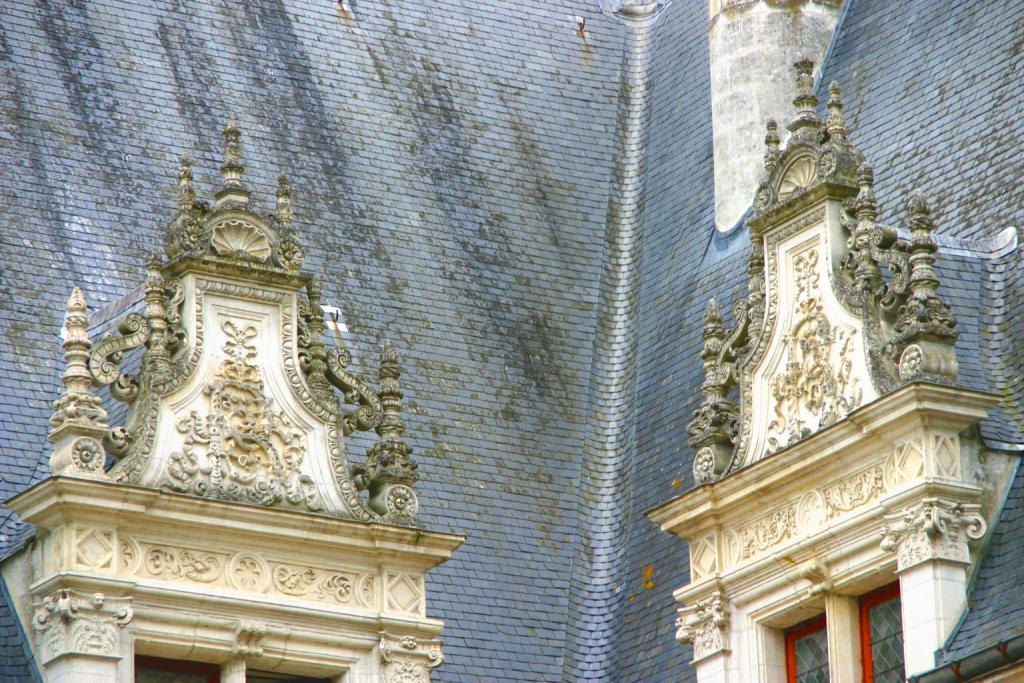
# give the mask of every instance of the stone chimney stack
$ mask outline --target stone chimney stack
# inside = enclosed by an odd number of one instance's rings
[[[806,56],[819,65],[829,43],[843,0],[710,0],[710,59],[715,181],[715,212],[717,229],[724,231],[732,227],[751,204],[761,175],[765,125],[769,117],[781,122],[789,121],[792,110],[791,64]]]

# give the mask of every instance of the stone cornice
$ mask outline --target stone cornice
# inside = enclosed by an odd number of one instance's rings
[[[134,486],[65,477],[52,477],[10,499],[7,504],[24,519],[45,530],[73,522],[160,529],[169,538],[217,533],[238,541],[285,548],[298,543],[312,553],[344,553],[350,557],[361,557],[368,561],[381,557],[425,571],[442,563],[466,540],[464,536],[382,524],[372,524],[296,511],[243,505]]]
[[[666,531],[685,538],[693,538],[703,530],[721,524],[723,517],[735,518],[748,512],[764,510],[768,501],[780,500],[805,488],[809,477],[826,480],[830,475],[849,468],[848,463],[862,452],[870,452],[915,430],[941,422],[942,430],[958,432],[980,421],[999,400],[996,395],[926,383],[916,383],[905,386],[858,409],[842,420],[810,436],[719,481],[705,484],[646,512],[648,517]],[[844,458],[833,457],[838,450],[844,451]]]

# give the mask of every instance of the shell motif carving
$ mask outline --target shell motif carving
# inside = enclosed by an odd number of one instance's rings
[[[271,255],[271,246],[266,235],[254,225],[240,220],[231,219],[218,222],[212,229],[211,245],[220,256],[237,257],[242,256],[247,259],[263,262],[267,261]]]
[[[779,185],[778,196],[779,201],[783,201],[804,190],[817,180],[818,170],[815,160],[809,156],[804,156],[794,161],[788,168]]]

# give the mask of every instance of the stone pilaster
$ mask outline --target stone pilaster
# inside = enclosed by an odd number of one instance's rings
[[[431,671],[441,665],[443,661],[441,641],[417,639],[413,636],[395,636],[382,632],[379,646],[383,678],[383,683],[429,683],[431,676]]]
[[[45,669],[47,681],[90,681],[116,680],[117,663],[121,656],[121,636],[124,628],[133,618],[131,598],[110,598],[101,593],[88,594],[69,589],[61,589],[35,602],[32,625],[35,631],[39,661]]]
[[[933,653],[944,644],[965,609],[967,589],[966,569],[970,560],[969,541],[983,538],[987,525],[979,513],[979,505],[931,498],[887,517],[882,532],[882,549],[897,552],[897,572],[899,576],[904,640],[905,671],[908,677],[934,668]]]
[[[693,647],[693,659],[695,663],[717,654],[727,654],[729,650],[728,636],[730,619],[728,602],[722,593],[715,593],[709,597],[695,602],[693,605],[680,609],[677,621],[677,640],[683,643],[691,643]]]

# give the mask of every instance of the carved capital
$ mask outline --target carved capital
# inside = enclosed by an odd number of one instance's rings
[[[384,679],[384,683],[429,683],[432,670],[443,664],[443,655],[441,649],[441,641],[419,639],[413,636],[396,636],[382,632],[379,646]]]
[[[698,601],[690,606],[681,608],[676,622],[677,630],[676,639],[683,643],[693,643],[693,661],[695,662],[715,654],[728,653],[729,609],[728,601],[722,593],[716,592],[709,597]]]
[[[898,571],[903,571],[926,561],[937,560],[967,564],[970,560],[968,542],[981,539],[988,529],[984,518],[979,514],[980,506],[932,498],[885,517],[886,522],[881,531],[882,537],[881,546],[883,550],[897,553]]]
[[[36,633],[40,661],[44,664],[60,656],[69,655],[120,658],[120,630],[131,621],[133,615],[130,598],[107,598],[102,593],[86,594],[69,589],[62,589],[35,603],[32,625]]]

